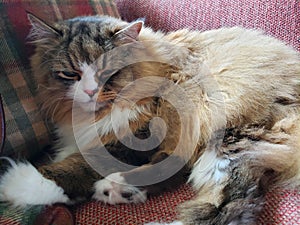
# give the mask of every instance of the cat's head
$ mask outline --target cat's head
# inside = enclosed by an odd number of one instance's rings
[[[124,69],[122,75],[119,75],[119,70],[111,66],[114,55],[104,55],[116,47],[136,42],[143,25],[141,20],[130,23],[125,22],[118,19],[106,16],[100,16],[80,17],[59,22],[51,25],[30,14],[28,16],[32,26],[29,36],[30,41],[36,46],[36,52],[32,59],[32,69],[38,81],[40,90],[45,96],[46,106],[54,108],[55,103],[68,104],[76,102],[83,109],[88,112],[97,111],[109,105],[111,101],[115,98],[119,90],[126,85],[126,82],[131,81],[131,74]],[[118,56],[118,60],[122,59],[123,56]]]

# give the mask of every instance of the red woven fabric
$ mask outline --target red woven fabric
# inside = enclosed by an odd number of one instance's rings
[[[194,194],[191,187],[187,185],[183,185],[182,187],[175,191],[171,192],[167,192],[162,195],[154,197],[149,198],[145,203],[141,204],[122,204],[113,206],[98,202],[91,202],[81,205],[74,210],[77,225],[138,225],[153,221],[170,222],[174,221],[174,220],[178,214],[177,210],[177,206],[182,203],[192,198]]]
[[[171,0],[116,0],[116,4],[123,19],[130,21],[142,17],[146,17],[146,24],[157,30],[160,29],[166,31],[176,30],[182,28],[189,28],[203,30],[207,30],[227,26],[231,27],[237,25],[249,28],[256,28],[261,29],[274,36],[284,41],[300,51],[300,44],[299,40],[300,36],[300,1],[296,0],[238,0],[240,1],[232,0]]]
[[[76,225],[83,225],[137,225],[155,221],[164,222],[170,222],[175,220],[178,214],[177,206],[186,201],[193,198],[195,194],[190,186],[184,185],[176,191],[164,193],[160,196],[150,198],[143,204],[139,204],[135,205],[131,204],[123,204],[114,206],[96,202],[91,202],[81,205],[73,210],[76,218]],[[266,197],[266,203],[263,211],[256,224],[265,225],[295,225],[300,224],[300,193],[295,190],[275,190],[275,191],[268,193]]]
[[[270,225],[280,224],[281,225],[295,225],[300,224],[300,192],[296,190],[275,190],[270,192],[266,195],[266,203],[263,211],[261,215],[259,220],[259,224]]]

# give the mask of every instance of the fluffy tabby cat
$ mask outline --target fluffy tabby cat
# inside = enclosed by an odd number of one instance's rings
[[[33,72],[38,82],[41,107],[46,117],[55,123],[59,140],[56,144],[57,153],[54,162],[36,169],[30,163],[16,163],[1,177],[0,190],[1,200],[20,206],[35,204],[71,203],[78,198],[89,197],[112,204],[121,203],[136,203],[145,201],[148,194],[160,193],[164,189],[174,187],[188,178],[197,192],[197,197],[181,206],[180,223],[187,224],[253,224],[263,204],[265,192],[276,187],[299,188],[300,162],[300,62],[299,53],[281,42],[258,31],[234,27],[203,32],[186,30],[181,30],[165,34],[143,26],[142,20],[129,23],[114,18],[103,16],[79,17],[49,25],[34,16],[28,15],[32,25],[30,37],[36,48],[32,61]],[[159,146],[155,146],[149,151],[136,151],[121,143],[131,133],[142,140],[151,137],[151,131],[160,136],[165,127],[167,131]],[[183,129],[180,116],[173,104],[156,93],[171,93],[174,86],[180,88],[195,108],[191,109],[178,98],[190,129]],[[159,176],[181,164],[185,164],[167,179],[152,184],[142,181],[153,173]],[[136,166],[130,170],[114,165],[99,143],[99,137],[105,148],[118,160]],[[151,76],[149,82],[129,88],[121,98],[130,100],[114,102],[120,95],[121,90],[133,81]],[[100,168],[106,172],[105,178],[90,167],[94,154]],[[132,54],[136,60],[146,55],[156,60],[141,60],[125,65]],[[188,146],[196,137],[197,142],[192,151],[178,142],[181,137]],[[161,117],[165,123],[157,123],[151,127],[150,120]],[[175,85],[167,86],[157,78],[163,78]],[[82,153],[90,156],[88,164],[79,151],[79,147]],[[109,53],[127,46],[127,51]],[[74,124],[74,109],[78,118]],[[124,128],[129,122],[130,132]],[[93,127],[97,127],[97,132],[92,132]],[[179,144],[180,150],[174,151]],[[131,100],[137,104],[129,104]]]

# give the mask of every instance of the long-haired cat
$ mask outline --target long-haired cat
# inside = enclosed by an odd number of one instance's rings
[[[162,189],[174,187],[186,179],[193,184],[198,193],[196,198],[182,206],[180,218],[183,224],[252,224],[263,205],[265,192],[280,185],[299,189],[300,159],[300,121],[299,116],[300,104],[300,54],[281,42],[258,31],[239,28],[224,28],[205,32],[181,30],[165,34],[143,26],[142,20],[129,23],[114,18],[103,16],[80,17],[63,21],[50,25],[32,15],[28,15],[32,25],[30,38],[36,47],[32,60],[32,70],[39,84],[38,95],[44,115],[56,125],[56,133],[59,139],[55,144],[57,152],[54,162],[36,169],[29,163],[16,163],[0,178],[0,199],[18,206],[37,204],[70,203],[81,197],[89,197],[112,204],[121,203],[136,203],[145,201],[148,194],[160,193]]]

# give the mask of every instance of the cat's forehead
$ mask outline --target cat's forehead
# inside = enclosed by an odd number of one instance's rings
[[[122,27],[127,25],[127,23],[115,18],[110,17],[106,16],[92,16],[88,17],[79,17],[67,20],[62,22],[57,25],[64,33],[60,48],[68,51],[69,56],[76,59],[78,61],[91,63],[98,58],[102,54],[106,51],[105,47],[110,46],[110,42],[111,34],[115,32],[117,29],[121,29]]]
[[[127,24],[127,23],[119,19],[107,16],[87,16],[85,17],[77,17],[60,22],[58,25],[68,30],[69,34],[69,35],[82,34],[96,33],[104,35],[106,31],[113,30],[121,28]]]

